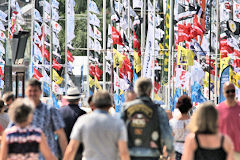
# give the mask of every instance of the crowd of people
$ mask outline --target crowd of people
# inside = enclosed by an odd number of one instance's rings
[[[173,160],[240,160],[240,102],[236,100],[235,85],[230,82],[225,83],[223,90],[226,100],[216,106],[212,102],[207,102],[200,104],[192,115],[192,102],[190,97],[186,95],[181,95],[174,109],[178,110],[178,114],[173,114],[168,111],[166,112],[159,104],[155,104],[151,98],[151,94],[153,87],[151,80],[144,78],[140,78],[135,82],[134,91],[126,92],[126,100],[121,109],[121,116],[109,112],[110,109],[114,108],[113,97],[108,91],[101,90],[96,92],[88,98],[88,102],[91,112],[87,113],[78,105],[81,98],[81,94],[77,88],[68,88],[65,98],[69,104],[58,109],[46,104],[41,101],[42,90],[40,81],[33,78],[28,81],[25,92],[26,98],[15,98],[12,92],[5,93],[0,101],[0,131],[1,135],[0,156],[0,160],[58,160],[120,160],[162,160],[166,159]]]

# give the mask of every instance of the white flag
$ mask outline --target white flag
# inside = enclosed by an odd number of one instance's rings
[[[46,35],[51,36],[51,31],[50,27],[46,24],[44,24],[44,31]]]
[[[59,14],[58,10],[53,8],[52,11],[52,18],[54,21],[58,21],[59,19]]]
[[[96,37],[99,41],[103,41],[102,40],[101,36],[102,38],[101,33],[100,31],[99,31],[97,27],[94,26],[94,31],[95,39]]]
[[[63,94],[62,91],[62,89],[58,86],[60,85],[56,84],[53,80],[52,84],[52,88],[54,93],[59,94]]]
[[[50,4],[48,4],[50,3],[46,1],[46,0],[42,1],[39,2],[40,6],[44,7],[44,11],[48,13],[49,14],[50,14],[51,8]]]
[[[70,43],[75,37],[74,31],[75,29],[75,17],[74,19],[75,15],[74,11],[75,1],[73,0],[68,0],[67,11],[67,43]]]
[[[110,74],[111,75],[112,74],[111,69],[111,64],[107,62],[106,63],[106,72]]]
[[[0,41],[0,52],[4,54],[5,54],[5,48],[4,48],[2,43]]]
[[[33,44],[33,51],[34,51],[33,55],[36,55],[36,58],[37,56],[40,61],[41,63],[42,61],[42,56],[41,51],[37,45]]]
[[[162,39],[164,35],[164,31],[162,29],[158,28],[156,28],[155,31],[155,38],[159,40],[161,40]]]
[[[128,28],[128,22],[126,18],[126,16],[124,16],[120,18],[120,25],[124,31],[125,30]]]
[[[38,33],[34,33],[34,43],[41,47],[42,45],[42,43],[37,34]]]
[[[110,48],[113,42],[112,38],[110,37],[108,37],[107,45],[109,49]]]
[[[240,22],[240,5],[239,1],[237,1],[233,0],[233,20],[237,22]]]
[[[162,21],[163,21],[163,19],[158,13],[157,16],[155,18],[156,27],[160,26]]]
[[[112,62],[113,60],[112,52],[111,51],[107,51],[107,56],[105,56],[106,60],[108,60]]]
[[[101,49],[102,51],[101,43],[97,40],[95,40],[95,44],[94,49],[95,50],[100,54]]]
[[[41,36],[42,33],[41,28],[38,22],[36,21],[34,21],[34,31],[39,35],[37,36]]]
[[[93,14],[89,13],[89,23],[95,26],[100,27],[100,21],[95,14]]]
[[[6,37],[3,31],[0,31],[0,40],[4,42],[5,42]]]
[[[93,0],[89,0],[89,11],[93,12],[94,13],[99,14],[99,10],[96,4]]]
[[[52,21],[52,27],[54,32],[59,33],[62,29],[61,25],[54,21]]]
[[[6,30],[1,20],[0,23],[0,30],[5,31],[6,31]]]
[[[0,10],[0,20],[1,20],[5,22],[8,22],[6,20],[7,14]]]
[[[43,73],[43,79],[42,80],[47,83],[50,84],[51,84],[51,80],[46,71],[44,70],[46,69],[42,69]]]
[[[52,7],[59,9],[59,2],[56,0],[52,0]]]
[[[108,24],[108,35],[112,35],[112,28],[111,24]]]
[[[120,78],[120,89],[122,89],[124,91],[128,89],[129,87],[129,85],[127,81],[123,79]]]
[[[120,79],[116,72],[114,70],[114,88],[115,92],[119,87],[120,89]]]
[[[57,51],[53,51],[53,54],[58,57],[61,58],[61,56]]]
[[[89,38],[89,42],[90,44],[89,48],[92,49],[94,49],[94,45],[95,47],[94,42],[91,38]]]
[[[91,25],[90,24],[88,30],[89,28],[89,36],[93,38],[95,38],[94,35]]]
[[[37,9],[34,9],[34,19],[40,22],[42,22],[42,19],[40,13]]]
[[[48,23],[48,21],[49,23],[51,18],[50,15],[48,13],[44,12],[43,15],[44,22]]]
[[[134,10],[136,8],[142,8],[143,4],[142,0],[133,0],[133,6]]]
[[[159,41],[155,40],[155,52],[158,51],[160,51],[160,47],[158,42]]]
[[[115,11],[119,12],[120,11],[120,13],[122,12],[123,5],[120,3],[120,6],[119,6],[119,2],[114,1],[114,7],[115,7]],[[119,8],[120,7],[120,8]]]
[[[59,44],[59,40],[56,34],[55,33],[51,34],[53,35],[53,44],[57,46],[59,46],[60,42]]]

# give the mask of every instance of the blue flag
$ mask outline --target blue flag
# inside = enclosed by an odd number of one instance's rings
[[[219,96],[219,101],[218,102],[220,103],[224,101],[225,99],[224,95],[223,94],[223,86],[225,82],[229,81],[230,73],[230,66],[229,66],[225,68],[222,72],[220,79],[220,83]]]
[[[46,82],[44,82],[43,85],[43,91],[48,97],[50,94],[50,89]]]
[[[203,95],[201,91],[202,86],[198,83],[195,81],[193,86],[191,88],[191,98],[192,102],[202,103],[208,100],[203,96]]]
[[[55,108],[59,109],[60,107],[57,100],[56,96],[52,93],[52,98],[53,104]]]
[[[178,88],[176,88],[174,96],[174,101],[173,99],[174,104],[172,108],[172,112],[173,111],[178,100],[178,99],[181,95],[181,90]]]
[[[134,69],[133,71],[133,88],[135,84],[135,83],[138,78],[137,74],[136,73]]]
[[[89,94],[90,96],[93,95],[93,90],[92,92],[90,88],[89,90]]]
[[[115,111],[116,112],[118,112],[116,113],[121,112],[121,108],[122,104],[121,97],[120,99],[121,95],[120,97],[116,92],[114,95]]]

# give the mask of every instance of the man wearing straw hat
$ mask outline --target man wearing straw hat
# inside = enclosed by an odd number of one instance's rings
[[[64,97],[68,102],[69,103],[67,106],[63,106],[60,110],[60,112],[65,123],[65,127],[64,130],[65,130],[68,141],[69,143],[70,139],[70,135],[72,131],[72,129],[75,123],[79,116],[80,116],[87,113],[81,109],[80,110],[79,104],[78,106],[81,96],[81,95],[78,89],[79,88],[74,87],[73,88],[69,88],[67,91],[67,95]],[[83,148],[84,147],[80,146],[78,153],[75,158],[80,159]]]

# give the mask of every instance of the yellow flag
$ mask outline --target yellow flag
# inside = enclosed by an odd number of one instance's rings
[[[231,69],[230,70],[230,80],[236,87],[240,88],[238,83],[240,79],[240,75],[235,72]]]
[[[158,94],[155,94],[154,96],[154,100],[160,101],[161,99]]]
[[[55,81],[55,83],[59,85],[60,84],[62,83],[63,79],[63,78],[59,76],[57,72],[53,69],[53,81]]]
[[[121,88],[120,90],[120,95],[123,94],[124,94],[124,92]]]
[[[113,47],[113,66],[115,69],[118,64],[120,69],[121,67],[122,69],[122,64],[124,60],[125,56],[119,52],[115,49]]]
[[[191,50],[187,49],[183,48],[185,47],[178,46],[177,61],[177,65],[185,65],[192,66],[193,64],[194,58],[194,54]]]
[[[95,86],[100,90],[102,90],[102,88],[95,74]]]
[[[136,69],[136,73],[139,73],[137,72],[141,71],[141,60],[139,56],[138,57],[138,52],[134,51],[134,69]]]
[[[207,72],[205,72],[205,76],[203,81],[204,83],[204,87],[208,87],[209,83],[209,73]],[[210,83],[213,83],[213,81],[214,80],[210,79]]]
[[[229,65],[230,57],[224,57],[226,58],[221,58],[220,63],[220,73],[222,73],[223,69],[227,67]]]
[[[91,89],[95,83],[93,79],[92,80],[91,76],[89,76],[89,85]]]

